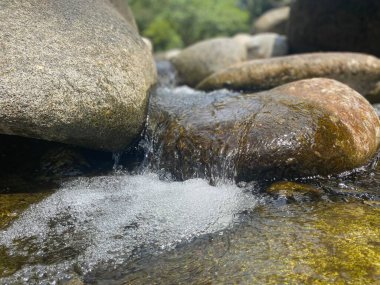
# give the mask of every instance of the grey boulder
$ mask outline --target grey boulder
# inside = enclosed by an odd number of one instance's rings
[[[151,53],[138,34],[135,28],[122,17],[108,1],[100,0],[27,0],[23,1],[0,1],[0,133],[60,142],[102,150],[115,151],[124,149],[139,135],[145,123],[149,91],[156,80],[156,72]]]
[[[196,86],[201,81],[213,73],[232,65],[246,60],[247,56],[247,52],[245,46],[234,40],[229,38],[217,38],[213,39],[207,40],[195,44],[182,50],[177,56],[172,59],[172,61],[177,70],[183,84],[190,86]]]

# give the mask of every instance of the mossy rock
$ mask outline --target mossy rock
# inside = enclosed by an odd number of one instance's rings
[[[232,93],[227,91],[218,91],[207,94],[182,92],[180,88],[172,94],[168,91],[163,91],[152,98],[149,132],[155,143],[154,158],[157,167],[169,170],[179,179],[186,179],[194,177],[226,177],[244,181],[263,178],[275,179],[337,174],[369,163],[377,151],[379,145],[380,127],[379,118],[370,104],[359,94],[347,86],[334,80],[318,78],[290,83],[266,92],[247,94]]]
[[[278,182],[274,183],[267,188],[266,191],[268,194],[276,196],[282,196],[288,198],[288,199],[293,198],[297,196],[308,196],[312,198],[320,198],[324,192],[319,189],[315,187],[310,185],[293,182],[288,181],[284,181],[282,182]]]

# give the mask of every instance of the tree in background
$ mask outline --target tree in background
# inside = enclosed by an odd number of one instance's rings
[[[249,32],[249,12],[241,7],[238,0],[138,0],[130,0],[129,3],[133,11],[142,34],[151,39],[156,50],[164,50],[174,48],[180,48],[191,44],[206,38],[221,36],[228,36],[240,32]]]
[[[249,32],[252,21],[264,11],[272,7],[278,2],[288,1],[286,0],[129,0],[129,4],[133,11],[142,35],[149,38],[152,42],[156,51],[184,47],[204,39],[219,36],[230,36],[240,32]]]

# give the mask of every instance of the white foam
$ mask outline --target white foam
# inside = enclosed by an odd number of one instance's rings
[[[163,182],[154,174],[148,174],[132,176],[124,174],[116,175],[91,178],[79,178],[63,185],[57,192],[38,204],[34,205],[7,229],[0,233],[0,244],[6,245],[14,255],[26,254],[12,245],[15,240],[33,238],[32,243],[38,246],[40,255],[58,254],[57,262],[47,265],[27,265],[15,275],[21,280],[29,280],[27,276],[34,272],[43,279],[48,275],[57,277],[68,269],[74,261],[86,272],[90,270],[100,262],[123,263],[130,257],[133,251],[145,246],[158,249],[168,249],[183,241],[188,241],[197,236],[222,230],[232,225],[236,219],[236,214],[242,211],[254,208],[258,199],[234,185],[210,186],[205,180],[194,179],[183,182]],[[73,249],[74,255],[65,260],[59,257],[61,248]]]

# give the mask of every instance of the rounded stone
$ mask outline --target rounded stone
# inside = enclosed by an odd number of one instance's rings
[[[298,80],[319,77],[334,79],[346,84],[373,102],[380,102],[380,59],[369,55],[356,53],[311,53],[309,54],[304,54],[249,61],[235,65],[213,74],[200,83],[197,88],[204,90],[213,90],[223,88],[242,91],[260,91],[265,90]]]
[[[24,1],[1,1],[0,6],[0,64],[1,68],[0,85],[0,133],[29,137],[78,145],[90,148],[112,151],[122,150],[139,136],[145,123],[149,90],[156,81],[156,71],[151,53],[136,31],[114,8],[108,1],[98,0],[51,0],[45,1],[28,0]]]
[[[213,73],[232,65],[246,60],[247,56],[247,52],[245,46],[232,39],[226,38],[217,38],[208,40],[197,43],[181,51],[177,56],[172,59],[172,61],[176,68],[183,83],[189,86],[195,86],[202,80]]]
[[[222,90],[207,94],[202,92],[192,93],[182,89],[161,91],[152,98],[151,122],[149,132],[154,139],[156,148],[154,152],[157,168],[168,170],[180,179],[203,177],[213,180],[219,177],[244,181],[256,179],[274,179],[307,177],[319,175],[325,176],[351,170],[369,163],[377,152],[380,140],[380,122],[375,110],[361,95],[349,87],[334,80],[317,78],[290,83],[265,92],[249,94],[232,93]]]

